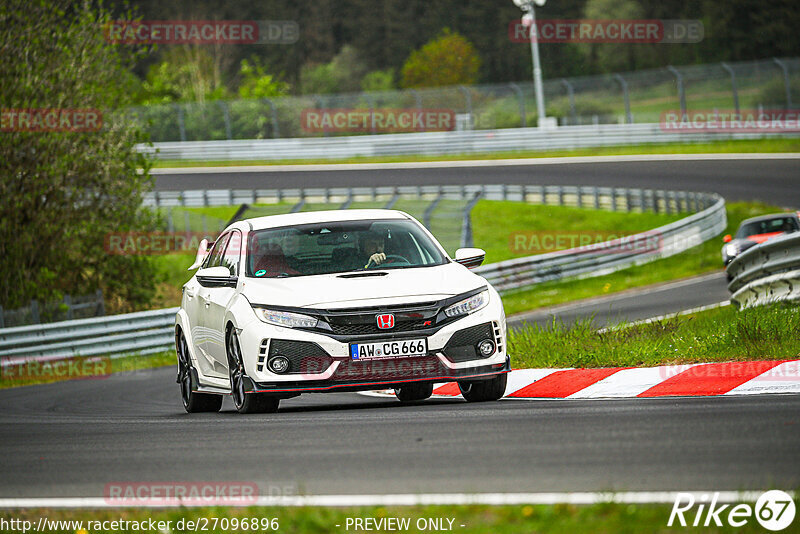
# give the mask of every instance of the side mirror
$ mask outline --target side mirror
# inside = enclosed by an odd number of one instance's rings
[[[194,263],[187,270],[192,270],[196,269],[201,266],[211,247],[212,243],[209,242],[205,237],[200,243],[198,249]]]
[[[728,242],[732,241],[732,236],[729,234],[728,234],[723,237],[723,241],[724,243],[728,243]]]
[[[480,266],[484,261],[486,253],[484,250],[477,248],[461,248],[456,251],[455,257],[455,261],[465,266],[470,269]]]
[[[229,275],[231,274],[228,268],[223,266],[218,266],[201,269],[197,272],[196,277],[199,283],[204,287],[236,287],[238,281],[238,277]]]

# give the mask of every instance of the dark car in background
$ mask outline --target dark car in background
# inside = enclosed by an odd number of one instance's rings
[[[746,250],[779,235],[800,231],[800,220],[797,213],[781,213],[779,214],[772,214],[746,219],[740,225],[735,236],[725,235],[723,239],[722,257],[725,267],[737,256]]]

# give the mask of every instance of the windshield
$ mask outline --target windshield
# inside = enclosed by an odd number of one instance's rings
[[[367,221],[328,222],[270,229],[251,232],[247,249],[247,276],[262,278],[290,277],[359,271],[411,268],[446,264],[447,259],[435,242],[415,222],[408,220],[378,220]]]
[[[740,228],[736,236],[738,238],[743,238],[754,235],[778,232],[784,232],[789,233],[799,230],[797,221],[792,217],[781,217],[748,223]]]

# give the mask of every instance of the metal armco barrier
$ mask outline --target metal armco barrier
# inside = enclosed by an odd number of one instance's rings
[[[483,266],[474,270],[503,293],[523,288],[545,281],[578,276],[598,276],[684,251],[718,235],[726,226],[725,201],[717,194],[619,188],[576,186],[471,185],[467,186],[441,186],[283,190],[203,191],[148,194],[144,203],[153,206],[227,205],[242,202],[272,202],[295,198],[330,202],[336,200],[387,199],[389,203],[402,196],[468,200],[470,210],[476,199],[517,201],[538,204],[584,207],[612,211],[672,213],[691,212],[689,216],[668,225],[618,240],[579,248],[525,257]],[[55,359],[79,355],[90,356],[103,354],[150,353],[171,350],[174,345],[174,317],[179,308],[169,309],[0,330],[0,356],[4,364],[25,359]]]
[[[3,367],[22,361],[31,359],[42,360],[53,360],[78,356],[113,355],[121,355],[133,353],[148,354],[169,350],[174,347],[174,322],[178,307],[159,310],[60,322],[41,325],[33,325],[0,330],[0,359]]]
[[[410,133],[320,138],[300,138],[245,140],[169,142],[156,143],[152,146],[138,145],[137,150],[146,153],[155,153],[158,158],[166,160],[190,160],[194,161],[328,159],[419,154],[424,155],[484,153],[532,150],[565,149],[606,146],[633,145],[656,143],[716,141],[734,139],[753,139],[766,137],[795,136],[799,134],[665,132],[658,123],[640,124],[612,124],[577,126],[565,126],[554,128],[516,128],[487,130]]]
[[[740,309],[744,309],[780,301],[800,301],[800,233],[793,233],[773,238],[747,250],[735,258],[727,267],[727,272],[732,279],[728,287],[732,294],[731,301]]]

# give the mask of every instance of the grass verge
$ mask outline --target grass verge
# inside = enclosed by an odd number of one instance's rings
[[[216,161],[158,160],[153,165],[157,168],[220,166],[312,164],[388,163],[475,160],[512,159],[555,157],[621,155],[721,153],[776,153],[800,151],[800,138],[783,139],[735,140],[704,143],[673,143],[591,148],[568,150],[530,151],[517,151],[471,154],[427,155],[409,155],[385,157],[359,157],[336,159],[308,159]]]
[[[166,352],[146,355],[130,355],[117,358],[103,357],[83,357],[59,360],[48,362],[28,362],[19,366],[12,366],[4,367],[0,376],[0,389],[39,384],[43,384],[78,379],[82,380],[95,379],[105,379],[115,373],[129,372],[177,364],[174,350]]]
[[[223,524],[232,525],[231,519],[243,520],[249,518],[276,519],[279,528],[273,531],[284,533],[329,533],[353,531],[374,532],[379,530],[346,528],[348,518],[409,518],[409,528],[404,532],[430,532],[438,529],[417,529],[417,520],[444,519],[445,530],[450,530],[448,520],[452,519],[452,531],[467,534],[513,534],[543,532],[558,534],[590,533],[595,534],[685,532],[687,527],[667,527],[672,505],[602,503],[593,505],[452,506],[327,508],[321,507],[287,508],[254,507],[248,508],[224,508],[91,510],[32,509],[0,511],[0,519],[18,519],[29,521],[35,526],[42,516],[49,520],[82,521],[85,528],[52,529],[48,531],[93,534],[101,531],[93,528],[86,521],[170,521],[161,532],[191,532],[189,528],[177,529],[179,520],[185,525],[190,521],[207,525],[205,532],[245,532],[249,530],[219,527],[222,518],[229,520]],[[739,533],[764,532],[754,517],[750,517],[743,527],[701,527],[704,533],[735,532]],[[697,507],[686,513],[687,522],[692,522]],[[798,532],[797,521],[784,532]],[[120,529],[116,532],[141,532],[140,530]],[[727,515],[726,511],[720,516],[723,524]],[[211,528],[216,517],[218,528]]]
[[[590,319],[568,326],[556,321],[547,326],[531,325],[509,332],[509,350],[516,368],[580,367],[587,368],[626,366],[646,367],[650,366],[709,362],[790,359],[800,357],[800,306],[776,305],[739,311],[729,306],[644,324],[622,324],[600,332]]]
[[[596,296],[615,293],[625,290],[722,270],[721,248],[723,244],[721,238],[710,240],[685,252],[645,264],[624,269],[604,276],[543,283],[524,290],[504,295],[503,302],[508,315]],[[723,234],[734,234],[741,221],[747,218],[767,213],[784,211],[780,208],[759,202],[727,203],[727,227]]]

